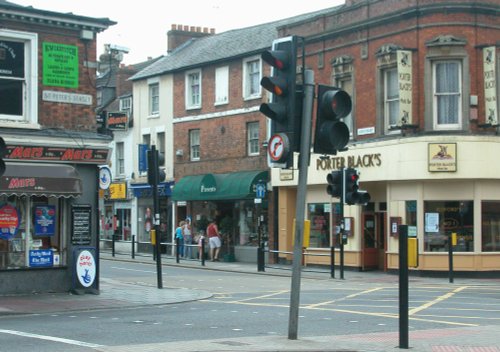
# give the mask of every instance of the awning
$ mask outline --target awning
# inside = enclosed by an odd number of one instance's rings
[[[240,172],[221,174],[212,174],[185,176],[175,184],[173,191],[172,199],[176,201],[201,200],[229,200],[248,199],[255,198],[255,185],[259,182],[267,183],[268,179],[268,171],[244,171]]]
[[[152,189],[150,185],[145,183],[141,183],[139,184],[130,184],[130,188],[136,198],[152,198]],[[159,196],[167,197],[172,195],[172,190],[173,182],[163,182],[158,185],[157,191]]]
[[[82,194],[82,181],[77,171],[73,166],[60,164],[30,163],[11,163],[7,162],[5,172],[0,178],[0,195],[32,196],[30,195],[53,197],[75,197]]]

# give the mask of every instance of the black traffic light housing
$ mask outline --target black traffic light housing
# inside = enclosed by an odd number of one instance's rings
[[[327,193],[332,197],[340,198],[342,197],[343,187],[344,178],[343,177],[343,171],[341,170],[335,170],[337,171],[333,171],[327,175],[327,183],[328,181],[327,189]]]
[[[160,165],[164,164],[163,159],[163,154],[158,152],[155,146],[156,145],[152,145],[150,150],[147,151],[147,175],[148,183],[152,186],[157,186],[161,182],[165,180],[166,175],[164,170],[159,167]]]
[[[8,153],[7,147],[3,137],[0,137],[0,176],[1,176],[5,173],[6,167],[5,161],[3,159]]]
[[[343,197],[344,203],[348,205],[363,204],[367,204],[370,200],[370,194],[365,191],[359,190],[359,173],[357,169],[351,168],[345,168],[344,171],[344,178]]]
[[[288,154],[286,157],[286,167],[293,167],[293,151],[298,152],[300,148],[301,118],[302,112],[302,92],[300,88],[296,83],[297,55],[297,45],[298,37],[293,36],[273,40],[272,49],[264,51],[261,56],[263,60],[272,67],[271,76],[262,78],[260,83],[262,87],[272,94],[270,102],[261,104],[260,108],[260,112],[267,116],[271,120],[271,137],[279,133],[283,133],[287,135],[289,146],[287,146]]]
[[[335,154],[339,151],[345,151],[349,140],[350,134],[349,129],[345,123],[341,119],[349,115],[352,109],[352,103],[350,95],[346,92],[338,88],[322,85],[318,85],[318,95],[314,144],[313,149],[315,153],[324,154]]]

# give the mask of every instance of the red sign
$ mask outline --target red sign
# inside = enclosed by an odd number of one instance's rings
[[[74,148],[37,146],[12,145],[8,145],[7,148],[8,151],[4,159],[15,160],[34,160],[57,161],[70,161],[84,163],[104,164],[108,161],[109,149]]]
[[[19,215],[16,208],[10,205],[6,204],[0,208],[0,238],[5,239],[10,239],[16,235],[19,225]]]

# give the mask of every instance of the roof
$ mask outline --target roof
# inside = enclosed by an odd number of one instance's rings
[[[270,47],[272,43],[278,36],[278,28],[292,23],[304,21],[304,20],[323,15],[339,7],[335,7],[305,14],[281,20],[253,26],[244,28],[231,30],[217,34],[190,40],[172,52],[130,78],[132,80],[137,80],[172,72],[198,67],[202,65],[237,57],[246,56],[259,53]]]
[[[38,9],[31,6],[22,6],[6,0],[0,0],[0,12],[9,14],[12,18],[16,18],[22,21],[30,21],[35,19],[40,23],[45,23],[51,26],[62,26],[66,28],[69,25],[75,28],[83,28],[92,30],[98,32],[105,30],[110,26],[116,24],[117,22],[112,21],[108,18],[98,18],[76,15],[72,13],[63,13]],[[53,19],[57,19],[56,23]]]

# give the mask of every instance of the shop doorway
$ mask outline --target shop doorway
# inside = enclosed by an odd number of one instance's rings
[[[364,213],[362,218],[363,222],[362,256],[362,270],[387,270],[386,254],[385,256],[386,250],[386,228],[385,213]]]

